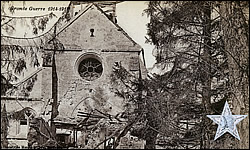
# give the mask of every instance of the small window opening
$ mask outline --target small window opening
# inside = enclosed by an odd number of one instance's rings
[[[90,29],[91,34],[90,37],[94,37],[94,29]]]
[[[20,125],[27,125],[27,120],[20,120]]]

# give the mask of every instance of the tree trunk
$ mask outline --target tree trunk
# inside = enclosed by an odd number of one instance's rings
[[[152,110],[146,114],[147,121],[145,135],[146,144],[144,148],[147,149],[153,149],[157,148],[155,146],[158,133],[157,130],[161,129],[160,128],[160,122],[161,122],[158,117],[157,114],[156,110],[154,108],[149,110]]]
[[[52,96],[53,102],[52,106],[51,123],[51,131],[54,138],[56,137],[56,128],[54,123],[54,119],[58,114],[58,102],[57,104],[58,96],[58,79],[57,75],[56,66],[55,58],[57,47],[57,43],[55,42],[56,34],[56,26],[55,24],[54,35],[55,36],[53,40],[54,49],[52,59]]]
[[[229,66],[229,77],[231,93],[229,101],[229,105],[233,106],[231,109],[233,115],[247,115],[249,111],[249,57],[248,32],[249,34],[248,24],[243,14],[243,6],[239,7],[241,2],[232,2],[226,1],[221,3],[220,10],[222,21],[223,39],[225,43],[225,48],[227,55]],[[230,144],[228,140],[226,144],[228,145],[224,144],[224,148],[249,149],[249,121],[247,118],[238,123],[237,127],[239,134],[241,140],[240,141],[235,138],[231,139]],[[249,15],[249,10],[248,6],[244,6],[248,9],[248,13]]]
[[[203,119],[204,117],[203,123],[204,121],[204,126],[202,136],[202,148],[210,148],[210,145],[211,135],[209,135],[208,131],[210,130],[209,126],[207,126],[211,120],[205,116],[207,115],[205,114],[210,114],[212,113],[211,104],[211,82],[212,78],[211,71],[211,64],[210,66],[211,58],[211,6],[204,6],[203,10],[204,16],[203,23],[204,27],[203,30],[204,48],[203,46],[204,51],[203,56],[204,56],[201,63],[202,63],[202,86],[203,84],[202,91],[202,99],[204,107],[204,114]],[[209,4],[211,3],[205,2]]]

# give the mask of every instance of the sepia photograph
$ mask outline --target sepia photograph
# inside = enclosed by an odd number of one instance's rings
[[[249,149],[249,1],[1,1],[1,149]]]

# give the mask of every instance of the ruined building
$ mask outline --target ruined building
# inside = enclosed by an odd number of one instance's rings
[[[133,74],[139,77],[140,73],[144,78],[146,69],[140,57],[142,47],[135,42],[118,24],[114,12],[110,14],[104,11],[105,2],[99,5],[95,4],[88,5],[77,12],[71,12],[72,17],[67,23],[56,30],[56,41],[60,46],[56,45],[53,38],[47,39],[44,49],[42,66],[35,71],[23,80],[23,84],[31,78],[34,78],[34,84],[29,96],[19,95],[14,97],[2,95],[1,106],[5,105],[7,113],[20,112],[9,119],[9,126],[7,139],[10,146],[28,146],[28,141],[27,137],[33,135],[27,135],[30,130],[31,118],[43,118],[47,124],[38,119],[40,131],[44,134],[45,138],[33,142],[29,141],[31,145],[42,143],[41,140],[48,140],[45,135],[49,136],[47,129],[52,124],[55,136],[59,144],[63,147],[100,148],[107,148],[117,137],[124,127],[126,119],[122,117],[128,103],[125,99],[117,96],[113,91],[118,87],[112,86],[111,76],[114,64],[120,64]],[[120,148],[143,148],[143,141],[128,135],[121,139]],[[53,65],[53,53],[55,52],[54,58],[55,62]],[[101,142],[108,138],[107,142],[101,143]],[[112,7],[114,8],[116,3],[112,3]]]

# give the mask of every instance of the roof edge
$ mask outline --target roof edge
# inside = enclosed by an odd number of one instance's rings
[[[106,13],[96,4],[92,4],[96,7],[97,7],[97,8],[100,12],[104,14],[104,16],[106,16],[108,20],[109,20],[123,33],[129,40],[133,42],[133,44],[135,44],[140,45],[132,39],[123,29],[122,27],[121,27],[111,19],[110,19]]]

